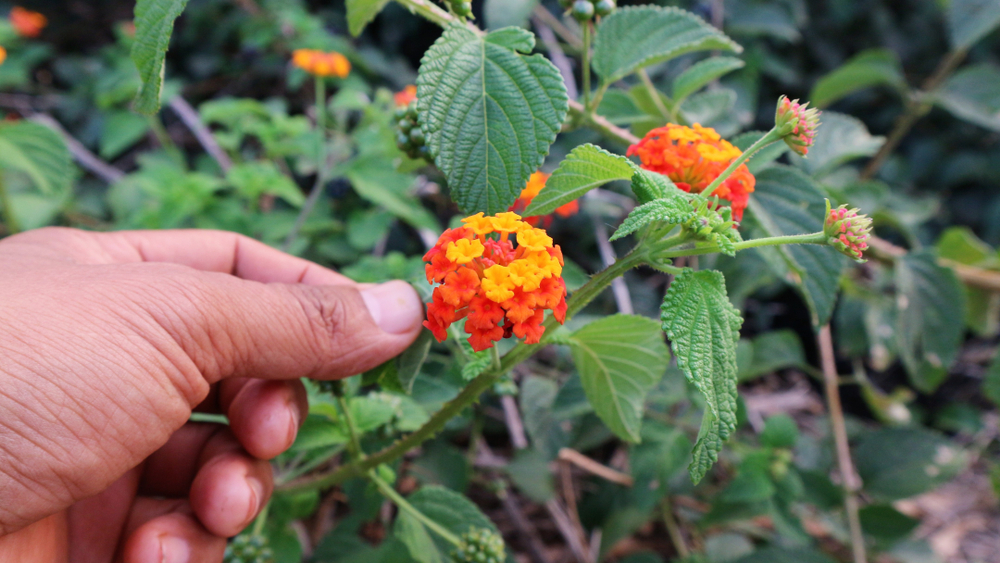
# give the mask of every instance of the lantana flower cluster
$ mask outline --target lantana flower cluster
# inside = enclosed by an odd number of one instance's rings
[[[488,350],[499,340],[514,335],[529,344],[539,343],[545,330],[542,325],[545,310],[552,310],[555,318],[563,324],[566,314],[566,287],[561,275],[564,262],[561,250],[544,231],[525,223],[517,213],[507,212],[487,217],[482,213],[463,219],[464,226],[446,231],[424,257],[427,282],[440,284],[434,290],[424,326],[431,330],[438,341],[443,342],[448,336],[447,330],[451,324],[463,318],[471,346],[476,351]]]
[[[775,119],[776,126],[784,135],[784,141],[793,151],[802,156],[806,156],[810,147],[814,144],[817,130],[820,124],[819,117],[821,112],[814,108],[808,108],[808,102],[803,104],[797,100],[790,100],[785,96],[780,96],[777,105]]]
[[[742,155],[742,151],[724,139],[713,129],[696,123],[691,127],[671,124],[651,130],[637,143],[629,147],[627,156],[638,155],[642,163],[642,168],[668,176],[678,188],[691,193],[700,193],[720,175],[734,160]],[[739,222],[748,203],[750,193],[754,191],[755,179],[745,165],[740,165],[711,195],[730,201],[733,220]]]
[[[827,211],[824,226],[824,233],[828,238],[828,243],[842,253],[858,261],[863,261],[863,253],[868,247],[868,243],[872,226],[872,219],[866,215],[858,213],[858,208],[847,209],[847,204],[831,209],[829,200],[826,201]]]
[[[327,52],[310,49],[298,49],[293,52],[292,61],[294,65],[315,76],[322,77],[336,77],[343,78],[349,75],[351,68],[349,60],[342,54],[335,52]]]
[[[545,186],[550,174],[538,171],[531,175],[525,187],[509,210],[520,214],[526,209]],[[564,218],[576,214],[579,210],[579,203],[576,199],[559,207],[551,215],[524,217],[523,221],[533,226],[541,226],[548,229],[553,220],[553,214]]]
[[[39,36],[44,28],[48,25],[48,20],[43,14],[26,9],[19,6],[15,6],[10,10],[9,20],[12,26],[21,37],[34,38]]]

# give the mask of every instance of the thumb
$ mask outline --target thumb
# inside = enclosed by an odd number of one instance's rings
[[[372,286],[310,286],[299,284],[265,284],[243,280],[220,274],[203,274],[213,280],[203,286],[202,296],[207,302],[193,304],[198,313],[189,317],[190,311],[178,311],[173,322],[162,323],[182,347],[209,384],[228,377],[251,377],[271,379],[313,378],[334,379],[361,373],[400,354],[420,333],[424,307],[415,290],[406,282],[394,281]]]

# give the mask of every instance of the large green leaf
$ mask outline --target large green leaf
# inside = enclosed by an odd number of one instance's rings
[[[69,187],[73,177],[71,156],[61,136],[48,127],[33,122],[21,121],[0,124],[0,169],[12,169],[25,173],[42,193],[51,194]]]
[[[553,212],[557,208],[582,196],[590,190],[615,180],[628,180],[633,176],[635,167],[627,158],[611,153],[589,143],[577,147],[572,150],[548,179],[545,186],[525,211],[526,216],[546,215]]]
[[[390,0],[346,0],[346,6],[348,25],[350,33],[354,36],[359,36],[364,29],[387,4]]]
[[[949,38],[953,48],[967,49],[1000,25],[1000,4],[995,0],[949,0],[947,14]]]
[[[964,325],[964,296],[961,284],[952,270],[939,266],[933,253],[928,250],[908,254],[896,262],[898,321],[896,335],[901,357],[913,384],[922,391],[929,393],[934,391],[945,379],[949,367],[954,360],[962,341]]]
[[[499,533],[494,524],[481,512],[479,508],[463,495],[443,487],[431,485],[423,487],[407,499],[414,507],[432,520],[457,536],[466,533],[472,528],[486,528],[494,532]],[[419,522],[410,522],[401,530],[396,531],[407,544],[411,552],[415,549],[432,551],[435,546],[437,554],[443,554],[440,560],[449,561],[449,554],[455,549],[452,545],[435,534],[428,532],[433,545],[425,543],[415,525],[424,528]],[[418,560],[434,562],[433,555]]]
[[[964,465],[965,457],[959,447],[940,434],[921,428],[883,428],[862,435],[853,450],[856,467],[866,492],[881,499],[894,500],[923,493],[953,477]]]
[[[825,212],[824,195],[811,179],[795,169],[776,165],[758,173],[755,191],[750,200],[746,222],[756,236],[776,236],[811,233],[822,230]],[[778,275],[783,275],[800,290],[810,309],[813,323],[817,327],[828,322],[833,311],[841,272],[847,259],[830,247],[814,245],[784,245],[774,251],[781,260],[781,265],[769,262]]]
[[[859,53],[847,61],[841,66],[819,79],[814,86],[808,99],[815,107],[825,107],[842,98],[855,92],[872,86],[885,85],[904,92],[907,86],[898,58],[895,53],[887,49],[869,49]]]
[[[525,26],[534,8],[539,5],[540,0],[485,0],[483,11],[486,24],[490,29],[497,29],[509,26]]]
[[[662,305],[663,330],[667,333],[678,364],[688,378],[705,397],[707,405],[689,471],[694,482],[700,481],[716,460],[724,442],[736,426],[737,390],[737,373],[736,352],[742,319],[738,311],[730,304],[722,274],[714,270],[695,271],[687,269],[671,283]]]
[[[1000,68],[989,62],[965,67],[954,74],[933,97],[936,103],[956,116],[960,118],[991,130],[1000,132]]]
[[[142,82],[134,103],[134,109],[140,113],[151,115],[159,111],[164,74],[165,55],[168,49],[174,23],[186,7],[187,0],[137,0],[134,15],[136,32],[131,54],[132,59],[139,71]]]
[[[598,415],[615,434],[627,441],[639,442],[644,401],[647,393],[664,376],[669,360],[669,353],[656,322],[648,318],[631,315],[615,315],[597,320],[576,331],[569,342],[587,397]]]
[[[408,191],[415,181],[412,176],[398,172],[390,167],[386,167],[380,156],[372,155],[356,158],[346,170],[345,174],[358,194],[365,199],[382,207],[394,215],[416,228],[439,232],[440,228],[436,218],[419,203]]]
[[[612,83],[646,66],[666,61],[683,54],[701,50],[722,50],[740,52],[743,48],[721,32],[693,14],[677,8],[665,8],[653,6],[623,7],[603,20],[598,27],[594,45],[593,68],[605,84]]]
[[[672,86],[672,92],[675,103],[681,103],[684,99],[712,81],[732,71],[742,68],[745,64],[742,60],[732,57],[712,57],[692,65],[675,79]]]
[[[871,135],[864,123],[854,117],[826,110],[821,117],[822,123],[818,130],[814,146],[810,148],[807,158],[794,156],[793,160],[800,164],[811,175],[819,175],[851,160],[875,154],[884,141],[884,137]]]
[[[529,177],[542,163],[564,120],[568,107],[565,85],[557,68],[541,55],[524,56],[513,50],[529,51],[534,45],[534,34],[519,28],[505,28],[481,37],[463,25],[453,23],[424,55],[417,80],[419,119],[438,168],[445,174],[454,199],[465,214],[481,211],[490,214],[505,211],[523,190]]]

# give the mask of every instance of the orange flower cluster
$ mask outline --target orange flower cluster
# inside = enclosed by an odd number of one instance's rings
[[[510,208],[509,211],[520,213],[524,211],[545,186],[550,174],[544,173],[539,171],[532,174],[518,198]],[[575,214],[579,211],[579,205],[578,201],[574,200],[557,208],[553,214],[562,217],[568,217]],[[551,224],[553,220],[553,215],[540,216],[526,217],[523,220],[533,226],[538,226],[540,223],[544,228],[548,228]]]
[[[417,94],[417,90],[415,85],[407,85],[404,89],[394,94],[394,102],[396,107],[406,107],[416,100]]]
[[[673,124],[651,130],[643,139],[628,149],[627,156],[639,155],[643,168],[666,175],[681,189],[688,192],[700,193],[720,175],[742,152],[720,136],[714,129],[701,126],[697,123],[690,127]],[[749,199],[749,194],[754,191],[755,179],[745,165],[741,166],[715,190],[713,195],[731,202],[733,220],[740,221]]]
[[[10,12],[9,20],[11,24],[20,36],[31,38],[37,37],[48,24],[48,20],[43,14],[25,9],[16,5]]]
[[[349,60],[342,54],[335,52],[326,52],[310,49],[298,49],[293,52],[292,61],[294,65],[313,75],[321,77],[336,77],[343,78],[349,75],[351,68]]]
[[[424,256],[426,275],[429,283],[440,283],[434,290],[424,326],[431,330],[439,343],[447,338],[447,329],[455,321],[466,317],[465,330],[470,336],[468,340],[475,352],[489,349],[499,340],[514,335],[530,344],[539,343],[545,329],[542,325],[545,310],[551,310],[560,323],[564,322],[566,313],[566,286],[561,276],[563,261],[561,250],[544,231],[525,223],[517,213],[505,212],[488,218],[482,213],[464,219],[465,226],[448,230],[440,237],[438,243]],[[516,248],[511,239],[512,234],[517,243]]]
[[[0,65],[2,65],[4,61],[5,61],[7,57],[7,53],[6,49],[1,46],[0,47]]]

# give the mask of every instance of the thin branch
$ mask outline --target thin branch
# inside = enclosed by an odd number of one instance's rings
[[[513,446],[518,450],[527,448],[529,444],[525,432],[524,426],[516,403],[513,396],[509,395],[503,395],[501,399],[506,424],[508,428]]]
[[[601,257],[605,267],[609,266],[615,262],[617,258],[614,249],[608,239],[609,235],[607,228],[601,218],[595,214],[592,218],[595,232],[595,236],[599,251]],[[619,312],[625,314],[634,314],[634,309],[629,290],[624,277],[619,277],[612,281],[611,287]]]
[[[674,514],[673,507],[670,497],[669,490],[662,501],[661,508],[664,523],[678,556],[682,559],[686,559],[690,555],[690,551],[683,536],[682,532]]]
[[[27,119],[46,126],[54,130],[62,137],[74,159],[85,169],[109,184],[117,182],[125,175],[122,171],[106,163],[87,149],[84,145],[74,138],[62,127],[60,123],[50,116],[42,113],[33,113]]]
[[[594,114],[588,115],[583,105],[573,100],[569,100],[569,113],[578,119],[582,118],[589,126],[605,136],[629,145],[638,143],[640,139],[629,131],[613,124],[604,117]]]
[[[817,339],[824,377],[825,391],[835,443],[835,451],[845,492],[845,506],[851,537],[851,543],[854,563],[867,563],[864,537],[859,518],[859,503],[857,494],[861,487],[861,481],[854,468],[847,436],[844,416],[839,393],[838,377],[835,361],[830,325],[826,324],[820,329]]]
[[[569,99],[574,100],[578,97],[578,92],[574,74],[572,61],[566,56],[558,42],[551,28],[544,22],[542,18],[536,14],[532,16],[532,21],[539,37],[549,53],[549,57],[560,72],[564,81]],[[538,6],[535,11],[541,10],[548,14],[544,7]]]
[[[570,448],[561,448],[558,453],[558,458],[574,465],[587,472],[604,479],[627,487],[634,486],[634,480],[632,476],[626,474],[604,465]]]
[[[578,36],[558,18],[541,5],[537,5],[532,12],[533,17],[540,20],[554,31],[566,43],[578,51],[582,51],[583,47],[583,40]]]
[[[589,549],[585,546],[584,541],[580,536],[569,516],[559,503],[557,499],[553,498],[546,502],[545,506],[561,534],[567,542],[574,557],[580,563],[593,563],[589,558]]]
[[[198,113],[183,97],[178,95],[170,101],[169,106],[192,132],[196,138],[206,151],[219,165],[223,173],[227,173],[233,166],[232,160],[218,144],[212,133],[202,122]]]
[[[520,536],[525,539],[528,547],[528,555],[534,563],[551,563],[545,552],[544,545],[538,535],[536,528],[526,518],[516,498],[508,493],[503,487],[497,493],[497,494],[505,511],[517,530]]]

